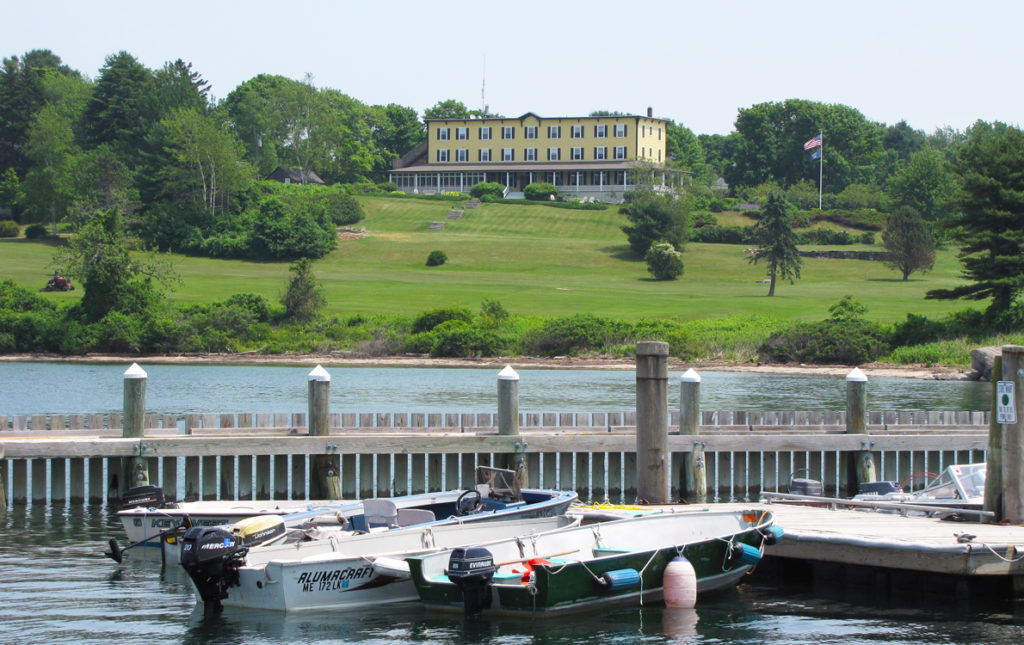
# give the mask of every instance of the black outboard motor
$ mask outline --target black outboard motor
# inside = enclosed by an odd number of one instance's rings
[[[121,509],[122,510],[138,507],[160,507],[164,505],[165,499],[163,491],[161,487],[152,485],[140,486],[129,489],[122,500]]]
[[[238,584],[238,568],[244,564],[244,558],[248,551],[248,547],[239,545],[237,539],[230,531],[220,527],[198,526],[188,529],[183,539],[181,555],[181,564],[193,581],[206,607],[207,612],[222,610],[221,600],[228,596],[227,589]]]
[[[902,488],[898,482],[888,481],[877,481],[875,482],[864,482],[859,484],[858,489],[858,494],[873,494],[884,495],[890,493],[897,493],[902,492]]]
[[[482,610],[491,606],[491,583],[496,569],[491,552],[482,547],[462,547],[453,549],[449,559],[447,577],[463,592],[464,616],[466,620],[481,618]]]

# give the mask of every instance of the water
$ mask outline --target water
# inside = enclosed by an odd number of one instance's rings
[[[624,608],[556,619],[494,619],[466,627],[459,616],[432,614],[413,603],[362,610],[283,614],[226,609],[221,616],[207,617],[198,608],[187,579],[178,566],[162,571],[156,549],[132,549],[121,566],[101,555],[110,536],[125,537],[111,512],[103,507],[29,505],[0,516],[0,644],[91,643],[114,645],[145,642],[218,643],[257,645],[276,643],[488,643],[499,645],[530,643],[805,643],[1024,643],[1024,618],[1010,606],[956,604],[949,599],[919,598],[882,601],[854,589],[782,587],[755,575],[733,592],[701,599],[695,610],[675,610],[657,606]],[[143,365],[150,375],[146,395],[149,411],[158,413],[257,412],[304,412],[309,367]],[[494,412],[497,369],[332,368],[332,410],[351,412]],[[123,365],[0,362],[0,414],[88,413],[119,412],[123,406]],[[702,404],[705,409],[766,410],[840,410],[845,408],[845,380],[841,377],[702,372]],[[634,371],[522,369],[519,407],[525,411],[621,411],[635,407]],[[987,410],[990,384],[877,378],[869,381],[869,409]],[[678,373],[672,373],[669,405],[678,406]]]
[[[148,374],[147,412],[166,414],[205,413],[279,413],[306,412],[308,367],[217,365],[142,365]],[[453,412],[496,412],[497,369],[330,367],[332,412]],[[123,408],[123,374],[129,364],[12,362],[0,364],[0,414],[16,415],[120,412]],[[702,371],[701,405],[704,410],[845,410],[846,386],[844,376],[800,375]],[[521,412],[615,412],[635,409],[635,374],[633,370],[520,369],[519,395]],[[878,377],[868,381],[868,409],[873,410],[989,410],[992,386],[987,383]],[[669,373],[669,407],[678,410],[680,372]]]
[[[103,507],[48,508],[33,506],[0,516],[0,642],[13,645],[76,643],[115,645],[142,643],[222,644],[257,645],[284,643],[488,643],[493,645],[615,643],[739,643],[808,644],[926,643],[963,644],[1024,642],[1024,613],[1015,613],[1011,604],[973,606],[943,598],[911,598],[881,602],[859,589],[813,588],[792,584],[778,588],[757,573],[735,591],[700,599],[695,610],[668,609],[662,606],[627,607],[573,616],[539,619],[493,619],[465,627],[459,615],[431,613],[412,603],[361,610],[285,614],[227,609],[220,616],[206,617],[197,606],[186,577],[177,565],[162,573],[156,549],[133,549],[120,566],[100,554],[109,536],[123,537],[114,516]]]

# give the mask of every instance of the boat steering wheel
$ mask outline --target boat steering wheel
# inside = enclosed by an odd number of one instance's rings
[[[475,489],[470,489],[463,492],[457,499],[455,506],[455,516],[464,516],[478,512],[482,508],[481,499],[481,495],[479,491]]]

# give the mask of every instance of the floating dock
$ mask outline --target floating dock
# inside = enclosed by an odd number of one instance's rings
[[[696,512],[705,508],[721,509],[761,507],[771,509],[775,515],[775,523],[786,532],[783,541],[767,548],[760,569],[772,572],[784,579],[800,578],[833,586],[863,586],[881,594],[895,593],[937,594],[963,600],[990,594],[1024,601],[1024,526],[945,520],[937,518],[851,508],[816,507],[789,503],[769,502],[736,504],[676,505],[669,508],[676,512]]]

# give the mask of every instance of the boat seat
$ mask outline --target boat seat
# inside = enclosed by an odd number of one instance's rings
[[[366,524],[368,529],[378,527],[386,527],[391,528],[399,526],[398,521],[398,511],[394,502],[388,499],[372,498],[363,501],[363,512]]]
[[[432,522],[436,521],[436,517],[433,511],[427,509],[407,508],[397,509],[397,525],[402,527]]]

